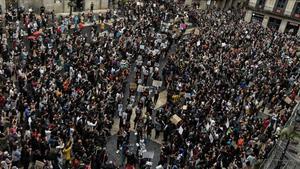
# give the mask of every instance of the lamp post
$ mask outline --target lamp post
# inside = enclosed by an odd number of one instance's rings
[[[68,5],[70,8],[70,17],[72,15],[72,11],[74,6],[75,6],[75,4],[74,0],[69,0]]]

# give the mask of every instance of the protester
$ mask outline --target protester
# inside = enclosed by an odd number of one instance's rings
[[[99,15],[90,13],[64,17],[55,16],[54,12],[37,14],[13,9],[6,14],[7,33],[1,36],[0,85],[0,137],[1,141],[0,158],[2,169],[11,166],[28,168],[30,164],[37,164],[41,162],[46,166],[56,168],[118,168],[108,157],[106,142],[110,134],[117,134],[117,152],[122,158],[122,167],[133,168],[137,166],[144,168],[150,164],[142,159],[142,153],[147,150],[145,145],[151,139],[162,143],[159,165],[164,168],[240,168],[254,166],[259,159],[265,158],[277,139],[277,135],[288,119],[299,91],[297,75],[299,67],[299,60],[296,56],[296,49],[300,38],[266,29],[255,23],[244,23],[242,10],[232,10],[227,12],[216,10],[200,11],[193,8],[186,8],[181,4],[162,0],[146,1],[136,2],[128,1],[116,9]],[[137,153],[130,151],[130,130],[136,131]],[[159,107],[155,106],[160,100],[162,90],[167,90],[167,102]],[[113,133],[112,129],[115,121],[119,121],[119,129],[117,133]],[[162,86],[153,86],[153,80],[162,82]],[[175,123],[170,119],[176,114],[180,119]],[[292,103],[284,101],[288,96]]]

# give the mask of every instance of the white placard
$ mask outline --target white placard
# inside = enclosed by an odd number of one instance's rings
[[[144,92],[145,88],[144,86],[140,85],[138,85],[137,90],[139,92]]]
[[[162,85],[162,81],[153,80],[152,86],[157,87],[161,87]]]
[[[185,93],[185,96],[183,97],[187,98],[191,98],[191,94],[189,93]]]
[[[182,135],[183,131],[183,129],[181,125],[178,130],[179,134]]]

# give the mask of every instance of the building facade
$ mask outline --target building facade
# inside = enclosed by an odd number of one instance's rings
[[[280,32],[288,32],[296,35],[296,34],[300,36],[300,0],[250,0],[249,3],[245,17],[245,21],[250,22],[257,22],[261,23],[263,27],[268,27],[279,31]]]
[[[185,4],[188,5],[197,4],[199,5],[201,9],[205,9],[213,7],[220,9],[229,10],[227,9],[234,8],[238,8],[244,6],[246,4],[247,0],[185,0]]]
[[[26,9],[32,8],[35,11],[39,11],[40,7],[44,6],[47,11],[51,11],[53,10],[57,13],[69,13],[70,11],[70,6],[68,5],[70,1],[73,1],[74,6],[72,7],[72,11],[86,11],[91,9],[91,5],[93,2],[93,8],[94,10],[107,9],[109,4],[109,0],[0,0],[0,5],[3,13],[5,12],[7,7],[11,4],[13,3],[15,5],[23,7]]]

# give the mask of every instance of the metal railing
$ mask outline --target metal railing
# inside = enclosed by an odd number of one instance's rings
[[[280,138],[271,150],[268,155],[268,158],[264,160],[263,161],[259,168],[262,169],[272,169],[276,167],[282,154],[283,150],[287,143],[287,140],[282,140]],[[298,111],[300,111],[300,102],[298,103],[297,103],[293,110],[293,111],[289,119],[286,123],[284,127],[290,126],[295,124],[296,122],[296,118],[298,114]],[[293,166],[297,163],[295,160],[286,160],[288,161],[283,161],[285,162],[282,168],[285,168],[289,166]],[[292,165],[291,164],[291,163],[295,163]]]

